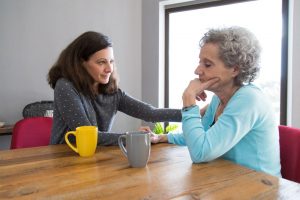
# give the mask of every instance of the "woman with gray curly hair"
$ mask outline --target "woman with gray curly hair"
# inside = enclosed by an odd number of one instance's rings
[[[157,135],[156,138],[152,138],[152,143],[167,142],[187,146],[189,150],[192,161],[196,163],[207,162],[220,157],[259,171],[265,172],[276,176],[280,176],[280,162],[278,128],[270,103],[262,92],[258,87],[251,83],[256,77],[259,70],[260,47],[258,41],[253,34],[244,28],[238,27],[229,27],[231,28],[212,29],[208,31],[200,41],[200,45],[199,64],[194,72],[198,77],[191,81],[185,90],[182,97],[183,101],[182,120],[183,134],[177,134]],[[206,96],[205,90],[212,91],[214,95],[209,105],[204,109],[199,112],[199,108],[196,104],[196,100],[201,100],[205,101]]]

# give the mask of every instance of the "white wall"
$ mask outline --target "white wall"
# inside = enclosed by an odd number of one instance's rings
[[[153,104],[163,106],[161,98],[158,94],[158,88],[163,87],[159,85],[164,85],[158,75],[160,70],[157,64],[161,63],[161,60],[164,56],[164,50],[160,49],[161,45],[164,34],[159,32],[159,23],[163,23],[163,3],[165,5],[184,1],[189,3],[193,3],[193,0],[143,0],[142,5],[142,58],[142,67],[143,65],[142,74],[142,97],[144,101],[152,102]],[[290,20],[289,29],[290,33],[289,38],[289,76],[289,85],[288,85],[290,94],[288,97],[288,120],[287,124],[296,127],[300,128],[300,92],[299,88],[300,82],[300,58],[299,54],[300,50],[300,27],[300,1],[296,0],[290,0]],[[200,2],[210,1],[208,0],[196,0]],[[152,84],[151,88],[147,87]]]
[[[36,101],[53,99],[53,91],[47,83],[46,78],[48,71],[57,58],[63,48],[80,34],[89,30],[99,31],[111,37],[114,44],[115,59],[121,80],[120,84],[121,88],[134,97],[141,99],[141,0],[39,0],[0,0],[0,25],[1,29],[0,34],[0,121],[4,121],[8,123],[13,123],[22,118],[22,109],[28,103]],[[141,121],[121,114],[118,114],[113,127],[113,131],[121,131],[136,130],[140,125]]]

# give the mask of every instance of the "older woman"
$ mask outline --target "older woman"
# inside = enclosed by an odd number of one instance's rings
[[[194,73],[199,76],[190,82],[183,94],[182,124],[183,130],[183,134],[171,134],[153,137],[152,143],[167,142],[187,146],[189,150],[191,158],[195,163],[206,162],[220,157],[259,171],[262,171],[273,175],[280,176],[280,163],[278,129],[274,114],[272,111],[271,104],[260,89],[251,83],[256,78],[259,68],[260,47],[256,38],[246,29],[239,27],[229,27],[231,28],[213,29],[209,30],[204,36],[200,42],[200,47],[199,64]],[[205,100],[206,95],[205,90],[211,91],[215,94],[207,108],[199,115],[199,108],[196,104],[196,100]]]

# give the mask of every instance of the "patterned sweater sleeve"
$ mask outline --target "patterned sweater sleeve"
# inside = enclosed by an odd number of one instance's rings
[[[124,113],[131,116],[145,121],[152,122],[180,122],[181,120],[181,110],[179,109],[161,108],[157,108],[151,105],[136,99],[132,97],[124,92],[122,92],[121,99],[119,105],[119,110]]]

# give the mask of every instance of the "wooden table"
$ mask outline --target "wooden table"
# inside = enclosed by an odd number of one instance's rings
[[[86,158],[79,157],[65,145],[59,145],[43,147],[0,151],[0,199],[110,199],[114,200],[125,199],[174,199],[178,200],[189,199],[293,199],[300,199],[300,184],[295,183],[287,180],[251,170],[221,159],[206,164],[192,164],[186,147],[181,147],[168,144],[152,145],[151,156],[146,168],[130,168],[127,161],[118,147],[99,147],[94,157]]]
[[[13,129],[14,125],[5,125],[2,127],[0,127],[0,135],[11,134]]]

